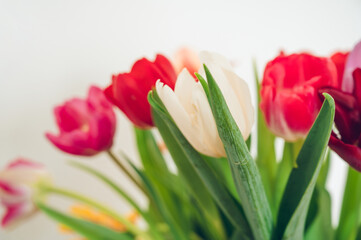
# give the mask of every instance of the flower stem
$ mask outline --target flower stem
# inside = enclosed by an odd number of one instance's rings
[[[44,184],[41,188],[42,191],[46,193],[51,193],[56,194],[77,200],[97,209],[106,214],[112,217],[116,220],[120,222],[125,226],[127,230],[135,235],[140,236],[144,239],[148,240],[150,239],[148,235],[137,227],[124,217],[123,216],[118,214],[113,210],[109,209],[108,207],[101,204],[87,197],[71,191],[64,189],[56,187],[50,186],[44,186]]]
[[[147,192],[144,187],[129,171],[123,164],[120,160],[120,159],[115,156],[111,151],[112,150],[108,150],[106,151],[108,155],[115,164],[130,178],[133,182],[146,196],[148,195]]]

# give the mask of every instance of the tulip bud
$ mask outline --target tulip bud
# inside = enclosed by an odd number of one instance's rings
[[[38,163],[36,163],[23,159],[17,159],[11,163],[4,169],[0,173],[0,204],[6,209],[5,214],[2,218],[1,226],[8,227],[13,225],[35,213],[37,209],[33,201],[34,194],[36,190],[35,188],[37,183],[49,179],[49,175],[44,166]]]
[[[54,135],[48,132],[46,136],[56,147],[65,152],[76,155],[91,156],[108,149],[112,146],[116,125],[116,119],[115,114],[112,108],[112,104],[108,101],[104,95],[102,90],[97,87],[93,86],[90,87],[87,99],[74,98],[55,108],[54,112],[59,130],[59,135]]]
[[[214,157],[221,157],[226,156],[222,142],[219,136],[214,118],[206,96],[200,82],[195,81],[191,74],[185,68],[179,75],[176,84],[174,92],[167,86],[158,81],[156,85],[156,91],[169,113],[184,136],[195,149],[203,154]],[[232,68],[228,61],[220,55],[206,52],[202,52],[200,55],[201,62],[206,64],[220,88],[224,96],[228,106],[244,138],[247,139],[250,133],[254,120],[254,111],[251,102],[250,93],[247,84],[233,72]]]
[[[295,141],[306,137],[321,107],[322,103],[318,96],[318,89],[327,86],[337,86],[337,73],[336,68],[332,61],[328,58],[321,58],[305,53],[288,55],[281,54],[267,64],[264,73],[261,91],[261,100],[260,107],[263,113],[267,125],[274,134],[283,138],[288,141]]]
[[[155,61],[151,62],[144,58],[136,62],[129,73],[122,73],[117,75],[113,75],[112,80],[112,84],[104,90],[105,94],[109,100],[125,114],[133,124],[140,128],[148,128],[154,125],[151,117],[150,106],[147,99],[148,93],[154,87],[157,80],[159,79],[173,89],[176,79],[176,74],[172,65],[167,58],[162,55],[157,55]]]

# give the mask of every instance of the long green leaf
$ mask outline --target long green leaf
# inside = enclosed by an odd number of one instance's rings
[[[337,229],[336,236],[336,240],[350,240],[354,239],[357,232],[359,223],[361,207],[361,174],[355,170],[349,166],[347,180],[344,192],[343,199],[342,207],[339,221],[339,225]]]
[[[73,230],[90,240],[132,240],[135,238],[127,233],[119,233],[107,228],[91,222],[86,221],[66,215],[56,210],[49,207],[42,203],[38,202],[37,205],[43,212],[57,221],[69,227]]]
[[[134,208],[144,217],[145,214],[135,201],[126,193],[115,183],[110,179],[106,176],[100,172],[90,167],[80,163],[76,162],[70,162],[71,165],[86,172],[99,179],[106,184],[122,197]]]
[[[192,173],[193,176],[188,176],[194,178],[199,178],[207,188],[215,201],[229,219],[231,223],[242,231],[247,235],[249,235],[249,226],[244,217],[243,213],[231,195],[202,157],[189,143],[166,112],[154,98],[153,95],[150,94],[148,99],[152,106],[153,116],[162,135],[168,145],[170,151],[176,162],[181,161],[188,161],[186,168],[195,170],[196,174]],[[193,168],[189,168],[189,163]],[[156,92],[152,93],[156,95]]]
[[[237,125],[230,112],[220,89],[206,66],[204,64],[204,67],[207,78],[209,90],[209,96],[211,108],[216,122],[219,135],[223,143],[231,168],[234,181],[247,219],[251,227],[255,239],[264,240],[268,240],[271,235],[273,222],[270,208],[257,166],[250,154],[242,135]]]
[[[169,170],[161,153],[153,135],[150,130],[143,130],[135,128],[135,132],[138,149],[143,165],[145,173],[152,184],[152,186],[156,191],[160,199],[162,199],[163,203],[171,215],[176,225],[180,227],[184,233],[189,232],[191,226],[186,211],[179,211],[179,205],[186,205],[188,200],[187,198],[186,191],[182,189],[183,185],[180,178],[176,178]]]
[[[158,190],[153,184],[151,180],[149,178],[143,171],[139,169],[123,154],[124,157],[132,168],[140,178],[144,184],[144,185],[150,196],[155,203],[156,207],[158,207],[159,210],[165,222],[167,223],[170,230],[175,240],[180,240],[187,239],[186,233],[177,225],[176,221],[173,217],[169,210],[166,206],[164,199],[162,199]]]
[[[299,240],[303,239],[306,217],[308,212],[308,208],[311,198],[319,173],[326,151],[333,124],[335,109],[334,101],[330,95],[325,94],[325,100],[316,120],[311,129],[305,141],[297,158],[297,168],[293,168],[286,186],[279,210],[278,219],[274,235],[274,239],[286,239]]]
[[[275,137],[270,131],[267,127],[266,123],[260,108],[260,104],[261,99],[260,94],[260,85],[261,85],[258,74],[257,69],[255,61],[253,65],[254,70],[255,82],[257,93],[257,142],[257,157],[256,162],[258,166],[261,176],[263,184],[265,188],[266,194],[269,201],[273,216],[275,216],[277,211],[277,205],[273,196],[277,191],[275,188],[276,184],[275,183],[277,164],[276,162],[275,143]]]
[[[318,203],[318,208],[316,216],[310,227],[306,229],[305,240],[309,240],[326,239],[333,240],[333,229],[331,219],[331,198],[329,194],[325,188],[316,186],[315,192],[317,192],[316,200]]]

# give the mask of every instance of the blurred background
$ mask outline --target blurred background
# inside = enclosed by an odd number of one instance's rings
[[[146,204],[139,193],[134,191],[130,182],[122,176],[105,154],[90,158],[75,157],[62,153],[53,147],[43,136],[46,131],[57,132],[52,112],[53,107],[75,96],[85,97],[90,83],[105,88],[110,82],[111,74],[128,71],[134,61],[144,56],[153,59],[156,53],[160,52],[171,58],[176,50],[182,46],[188,46],[196,50],[207,50],[219,52],[231,60],[235,65],[237,73],[249,83],[253,92],[252,58],[257,61],[260,74],[266,62],[276,56],[281,49],[288,53],[306,50],[318,55],[328,56],[337,50],[349,50],[361,37],[361,1],[357,0],[250,1],[203,1],[185,0],[181,1],[139,0],[128,1],[120,0],[95,1],[91,0],[66,0],[58,1],[40,0],[22,1],[16,0],[0,1],[0,164],[1,168],[14,158],[21,156],[46,164],[52,173],[55,183],[81,192],[113,207],[123,213],[129,212],[129,207],[109,190],[91,177],[70,167],[67,163],[68,159],[87,162],[110,175],[114,180],[126,188],[143,206]],[[0,230],[0,239],[13,240],[27,239],[38,240],[59,240],[72,239],[73,236],[59,234],[58,225],[43,214],[38,214],[27,222],[9,231]],[[346,164],[336,157],[331,166],[331,173],[327,186],[333,197],[333,214],[334,224],[339,213],[340,203],[345,176]],[[127,153],[136,161],[138,157],[136,153],[131,125],[118,110],[118,120],[117,133],[113,150],[116,154],[121,150]],[[62,210],[67,211],[70,202],[56,198],[51,201]]]

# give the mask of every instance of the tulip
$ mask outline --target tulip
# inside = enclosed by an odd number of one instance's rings
[[[203,154],[214,157],[222,157],[226,156],[222,142],[219,136],[213,115],[205,93],[200,83],[196,81],[188,71],[185,69],[179,74],[174,91],[169,87],[158,81],[156,85],[156,91],[171,116],[182,133],[192,146],[198,151]],[[224,96],[231,113],[235,120],[244,138],[247,139],[251,131],[254,120],[254,110],[251,103],[251,99],[249,89],[246,83],[234,73],[230,64],[223,56],[216,54],[203,51],[200,55],[201,62],[206,64],[220,88]]]
[[[35,187],[38,182],[43,181],[49,178],[49,175],[44,166],[38,163],[35,163],[21,158],[12,162],[4,169],[0,173],[0,203],[6,210],[1,222],[2,227],[7,227],[12,226],[24,219],[34,214],[37,210],[37,209],[34,203],[34,196],[36,189]]]
[[[361,68],[356,68],[353,73],[353,84],[354,88],[352,94],[349,93],[336,88],[328,88],[320,89],[320,93],[327,92],[335,99],[336,106],[335,119],[335,123],[338,133],[332,132],[329,143],[330,148],[333,150],[351,166],[355,169],[361,172]]]
[[[305,138],[313,123],[321,107],[322,103],[318,96],[318,89],[327,86],[337,86],[337,71],[335,66],[329,58],[316,57],[306,53],[294,54],[286,56],[282,53],[277,57],[268,63],[265,68],[261,90],[261,100],[260,107],[268,127],[274,134],[283,138],[287,141],[295,141]]]
[[[155,61],[151,62],[144,58],[135,62],[130,72],[128,73],[122,73],[117,75],[113,75],[112,80],[112,84],[104,90],[105,93],[109,100],[125,114],[133,124],[140,128],[149,128],[154,126],[153,121],[151,117],[150,106],[147,99],[148,92],[154,87],[157,80],[159,79],[173,89],[176,81],[176,74],[171,64],[167,58],[162,55],[157,55]]]
[[[344,70],[342,81],[342,84],[335,88],[329,87],[320,89],[320,93],[327,92],[335,99],[336,106],[335,119],[335,124],[337,129],[337,133],[334,131],[330,137],[329,146],[333,150],[353,168],[361,172],[361,42],[359,42],[349,54],[343,66]],[[343,69],[341,65],[338,69]],[[350,78],[350,72],[352,73]]]
[[[64,104],[55,108],[54,112],[59,130],[59,135],[54,135],[48,132],[46,136],[54,145],[64,152],[76,155],[87,156],[91,156],[108,149],[112,146],[116,125],[116,119],[115,114],[112,108],[112,104],[108,101],[100,88],[93,86],[90,87],[87,99],[83,99],[75,98],[65,102]]]
[[[178,50],[175,55],[173,62],[174,67],[177,74],[177,75],[185,68],[187,69],[189,73],[191,73],[194,78],[197,78],[193,74],[198,71],[198,70],[201,66],[200,61],[196,53],[190,49],[185,47],[183,47]]]

